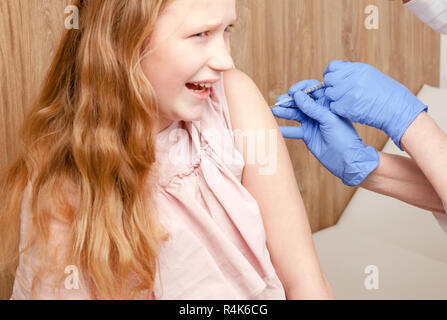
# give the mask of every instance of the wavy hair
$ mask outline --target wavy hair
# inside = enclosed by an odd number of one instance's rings
[[[140,65],[146,41],[152,34],[156,20],[171,0],[78,0],[73,4],[79,8],[79,30],[66,30],[63,36],[35,103],[31,107],[20,130],[20,148],[17,158],[2,170],[0,177],[0,272],[15,276],[20,256],[39,239],[40,267],[32,282],[33,295],[44,271],[42,266],[64,261],[79,267],[92,299],[132,299],[145,292],[152,293],[157,272],[160,244],[169,237],[158,219],[153,197],[153,180],[155,169],[155,144],[158,110],[155,94]],[[68,257],[53,257],[56,261],[49,260],[49,226],[51,221],[61,221],[68,226],[71,249]],[[22,203],[28,183],[32,183],[30,206],[32,217],[25,247],[19,252]],[[134,287],[130,286],[129,277],[139,280]]]

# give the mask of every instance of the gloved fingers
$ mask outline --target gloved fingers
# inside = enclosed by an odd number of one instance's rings
[[[345,82],[345,80],[352,74],[352,70],[351,68],[347,68],[342,70],[331,72],[329,72],[324,75],[324,82],[326,87],[331,87],[339,85]]]
[[[356,122],[358,122],[358,120],[353,114],[349,112],[350,110],[350,106],[346,106],[346,102],[342,100],[338,100],[330,103],[330,111],[339,116],[344,118],[349,121]]]
[[[351,65],[352,63],[347,61],[335,60],[329,63],[323,74],[324,75],[325,75],[330,72],[334,72],[337,71],[342,70]]]
[[[292,127],[279,126],[282,134],[284,138],[293,139],[304,139],[304,130],[302,126]]]
[[[297,106],[294,100],[291,100],[291,101],[284,103],[283,103],[278,106],[288,108]],[[291,96],[287,94],[283,94],[277,98],[276,103],[280,103],[279,102],[291,97]],[[273,108],[272,109],[273,111]]]
[[[303,91],[306,89],[317,85],[321,82],[317,80],[305,80],[296,84],[289,89],[289,95],[293,96],[294,93],[299,90]],[[310,94],[315,100],[317,100],[324,96],[324,88],[322,88],[315,91]]]
[[[302,112],[309,117],[323,124],[327,119],[327,115],[331,113],[329,109],[322,105],[318,103],[302,91],[296,91],[294,95],[295,101]]]
[[[274,116],[275,116],[282,119],[291,120],[297,121],[302,123],[304,121],[308,119],[308,118],[303,112],[296,108],[279,107],[275,107],[271,109],[271,110]]]
[[[330,102],[331,102],[325,95],[323,90],[322,96],[319,98],[314,100],[317,102],[317,103],[323,106],[327,109],[330,109]]]
[[[289,96],[293,96],[296,91],[302,91],[306,89],[316,85],[320,83],[318,80],[304,80],[297,83],[290,87],[289,92],[288,91]]]
[[[319,89],[315,91],[310,94],[314,99],[314,100],[318,100],[323,97],[325,97],[325,88],[320,88],[322,89]]]
[[[352,84],[348,81],[344,81],[346,82],[343,82],[338,85],[326,88],[324,93],[327,98],[332,101],[337,101],[341,99],[352,87]]]

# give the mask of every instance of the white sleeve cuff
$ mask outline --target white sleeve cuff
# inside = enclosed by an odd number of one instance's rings
[[[421,20],[426,23],[435,30],[443,33],[447,35],[447,0],[412,0],[404,5],[410,10]]]

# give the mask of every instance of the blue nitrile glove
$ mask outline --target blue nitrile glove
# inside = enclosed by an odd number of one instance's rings
[[[272,113],[277,117],[300,122],[302,126],[290,127],[280,127],[282,134],[286,138],[302,139],[308,148],[319,161],[325,167],[333,174],[341,179],[347,186],[355,186],[361,183],[379,165],[379,156],[377,150],[369,146],[364,145],[351,122],[330,112],[329,107],[329,102],[324,95],[324,88],[314,92],[311,97],[301,91],[318,83],[318,81],[306,80],[296,84],[290,88],[289,95],[283,95],[278,98],[278,102],[290,96],[295,98],[295,105],[293,101],[272,109]],[[290,108],[297,104],[301,109]]]
[[[331,100],[330,107],[331,111],[351,121],[360,123],[374,127],[383,130],[394,142],[401,150],[400,141],[403,134],[409,126],[422,111],[427,111],[428,108],[403,85],[382,73],[369,65],[361,63],[354,63],[342,61],[332,61],[324,73],[324,82],[327,87],[325,91],[326,97]]]

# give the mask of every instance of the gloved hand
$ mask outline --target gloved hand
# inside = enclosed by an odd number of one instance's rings
[[[403,134],[409,126],[422,111],[427,111],[428,108],[403,85],[375,69],[371,66],[361,63],[355,63],[340,61],[332,61],[324,73],[324,82],[327,87],[325,91],[326,98],[330,100],[330,110],[335,113],[354,122],[365,124],[382,130],[388,135],[401,150],[400,141]]]
[[[276,102],[293,95],[296,103],[290,102],[280,106],[272,108],[272,113],[277,117],[300,122],[302,126],[292,127],[279,127],[285,138],[303,139],[307,147],[320,162],[324,166],[333,174],[341,179],[347,186],[355,186],[361,183],[379,164],[379,154],[374,148],[364,145],[351,122],[332,113],[329,109],[329,100],[324,96],[324,88],[314,92],[311,97],[301,91],[317,84],[318,81],[306,80],[296,84],[290,88],[288,95],[281,95]],[[300,109],[290,107],[295,105],[299,105]]]

